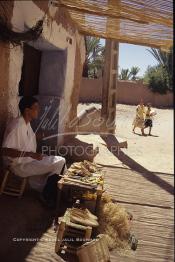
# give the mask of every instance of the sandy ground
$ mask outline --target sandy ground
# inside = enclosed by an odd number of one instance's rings
[[[118,104],[116,107],[116,136],[128,142],[128,149],[122,149],[124,153],[136,161],[145,168],[149,170],[149,171],[167,173],[173,174],[174,163],[173,140],[173,132],[174,128],[173,121],[173,109],[159,109],[155,108],[157,114],[154,118],[153,123],[152,136],[141,136],[141,132],[139,128],[136,128],[136,134],[132,134],[132,124],[135,114],[136,106]],[[79,136],[80,139],[86,142],[90,142],[100,147],[100,152],[95,159],[96,162],[111,165],[115,165],[119,166],[123,164],[110,154],[104,145],[104,141],[97,135],[89,135]],[[78,109],[78,114],[82,110],[87,108],[93,105],[100,109],[101,105],[99,104],[94,104],[79,104]],[[148,129],[144,131],[148,134]]]

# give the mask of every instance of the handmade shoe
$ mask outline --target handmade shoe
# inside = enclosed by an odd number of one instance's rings
[[[81,209],[77,208],[73,208],[71,211],[71,214],[76,214],[86,219],[86,218],[89,219],[97,220],[98,218],[94,215],[86,208],[87,209],[79,208]]]
[[[95,220],[98,220],[97,216],[93,215],[87,208],[84,210],[82,211],[84,212],[89,216],[90,220],[91,218]]]
[[[80,216],[76,215],[71,215],[70,218],[71,222],[78,224],[84,225],[86,226],[97,227],[99,225],[97,221],[95,220],[89,219],[85,219]]]

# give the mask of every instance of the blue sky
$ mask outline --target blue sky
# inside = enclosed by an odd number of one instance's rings
[[[148,47],[135,45],[127,44],[120,44],[119,47],[119,70],[120,72],[120,68],[125,68],[123,69],[129,68],[129,69],[133,66],[138,66],[140,69],[138,76],[143,76],[144,73],[149,65],[156,65],[157,63],[157,62],[147,49],[149,49]]]
[[[143,76],[144,73],[149,65],[151,65],[152,66],[157,64],[157,62],[155,59],[155,58],[146,50],[150,48],[148,47],[136,45],[126,44],[121,43],[120,45],[119,43],[119,74],[122,67],[124,69],[130,68],[129,69],[133,66],[138,66],[140,69],[138,76]],[[102,44],[105,44],[105,42],[102,38],[101,40]]]

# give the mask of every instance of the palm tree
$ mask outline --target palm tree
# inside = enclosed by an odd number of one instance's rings
[[[140,68],[136,66],[132,66],[134,67],[131,67],[130,74],[131,80],[135,80],[138,79],[136,76],[140,70]]]
[[[121,74],[120,72],[119,79],[122,80],[129,80],[130,76],[130,74],[129,69],[121,69]]]
[[[173,53],[172,46],[169,50],[169,52],[162,51],[158,49],[153,48],[149,49],[147,49],[154,57],[157,61],[159,66],[163,68],[164,69],[167,76],[167,82],[169,89],[171,89],[172,91],[173,85]]]
[[[100,38],[99,38],[87,36],[85,38],[86,56],[84,65],[83,70],[83,75],[84,77],[88,77],[90,76],[95,78],[97,77],[97,73],[99,69],[103,69],[104,59],[104,51],[105,47],[100,43]]]

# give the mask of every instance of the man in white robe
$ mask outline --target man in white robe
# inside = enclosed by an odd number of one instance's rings
[[[19,107],[21,114],[21,116],[12,120],[7,126],[4,137],[2,148],[4,163],[5,165],[9,165],[12,171],[17,175],[23,177],[29,177],[29,182],[31,187],[36,190],[42,193],[42,197],[47,201],[54,202],[56,201],[57,183],[59,179],[59,175],[64,173],[66,171],[65,158],[58,156],[49,156],[40,154],[36,152],[37,146],[36,141],[36,137],[31,127],[30,122],[38,117],[39,109],[39,105],[37,99],[33,97],[23,97],[19,103]]]

